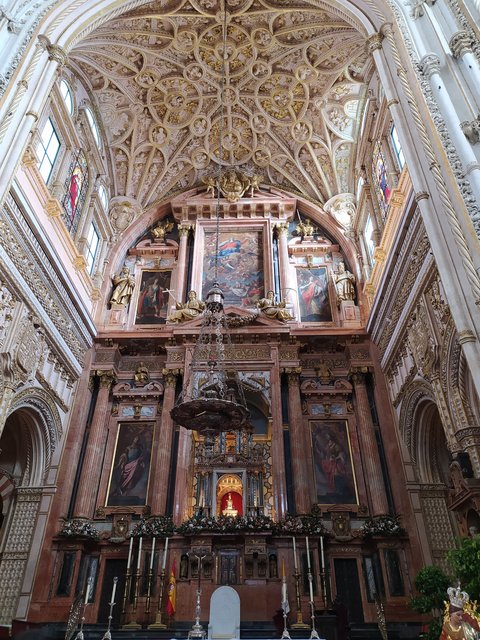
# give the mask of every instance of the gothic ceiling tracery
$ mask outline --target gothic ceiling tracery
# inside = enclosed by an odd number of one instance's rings
[[[92,90],[110,147],[114,195],[135,198],[143,208],[151,205],[170,192],[200,184],[202,177],[216,172],[216,162],[263,176],[264,181],[305,194],[323,203],[336,194],[353,191],[352,162],[364,98],[365,40],[348,16],[329,6],[304,8],[307,3],[284,0],[227,0],[227,27],[225,56],[223,50],[223,17],[220,0],[159,0],[106,23],[72,49],[70,63]],[[224,85],[222,92],[222,56],[225,60]],[[220,136],[224,153],[220,159]]]

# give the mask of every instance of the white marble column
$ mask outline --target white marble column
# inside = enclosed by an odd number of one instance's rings
[[[193,226],[186,224],[179,224],[178,229],[180,238],[179,249],[177,259],[177,267],[175,291],[175,297],[179,302],[183,302],[186,298],[185,285],[187,266],[187,255],[188,235]],[[197,292],[200,296],[200,292]]]
[[[480,108],[480,66],[477,59],[473,53],[472,44],[470,37],[465,31],[458,31],[452,35],[449,41],[449,46],[454,58],[458,59],[463,68],[464,74],[468,87],[475,99],[477,105],[477,109]]]
[[[450,137],[457,150],[458,154],[463,160],[466,176],[470,183],[472,190],[476,197],[480,200],[480,166],[473,151],[469,142],[462,131],[460,121],[448,91],[443,82],[440,71],[440,59],[436,54],[430,53],[422,58],[420,65],[424,73],[429,80],[432,90],[449,131]]]

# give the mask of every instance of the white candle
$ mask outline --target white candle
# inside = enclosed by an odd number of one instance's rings
[[[115,604],[114,600],[115,596],[118,579],[118,577],[114,577],[113,582],[113,586],[112,591],[110,604]]]
[[[310,571],[311,566],[310,563],[310,559],[309,544],[309,540],[307,535],[306,540],[306,544],[307,562],[308,570]]]
[[[293,551],[294,561],[295,575],[297,572],[297,562],[296,549],[296,545],[295,538],[294,536],[292,537],[293,543]]]
[[[325,568],[324,547],[323,537],[322,535],[320,538],[321,562],[321,566],[322,572]]]
[[[155,546],[156,539],[157,538],[153,537],[152,544],[150,560],[150,571],[154,570],[153,569],[154,562]]]
[[[89,604],[88,603],[90,592],[90,579],[88,579],[87,582],[85,592],[85,605]]]
[[[137,563],[137,573],[141,572],[140,571],[141,561],[142,543],[142,538],[140,535],[139,540],[139,545]]]
[[[130,539],[129,551],[127,563],[127,571],[130,569],[132,556],[133,546],[133,535]]]
[[[164,571],[166,566],[167,553],[168,547],[168,536],[165,540],[165,544],[163,553],[162,564],[162,571]]]

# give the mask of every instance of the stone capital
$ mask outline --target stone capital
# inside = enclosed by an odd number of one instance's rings
[[[369,37],[366,41],[367,52],[370,54],[377,50],[380,50],[382,47],[384,36],[382,33],[375,33]]]
[[[469,35],[466,31],[459,31],[454,34],[451,38],[449,42],[449,46],[452,54],[454,58],[461,58],[465,53],[472,52],[472,43],[471,39]]]
[[[277,223],[273,225],[273,230],[278,236],[285,235],[288,233],[288,223],[284,222],[286,223]]]
[[[301,367],[286,367],[281,370],[287,375],[288,385],[299,385],[300,376],[302,369]]]
[[[178,369],[169,369],[165,368],[161,371],[164,379],[166,387],[175,387],[176,385],[177,379],[180,374],[180,370]]]
[[[433,74],[440,74],[440,58],[435,54],[431,53],[426,55],[420,60],[419,65],[422,71],[429,80]]]
[[[113,370],[96,370],[96,374],[100,381],[100,388],[110,388],[116,381],[116,376]]]
[[[193,228],[193,226],[192,225],[182,224],[178,224],[177,227],[179,234],[180,238],[185,237],[187,237],[189,233]]]

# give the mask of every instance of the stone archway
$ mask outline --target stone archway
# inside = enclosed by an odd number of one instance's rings
[[[30,588],[30,580],[27,576],[33,573],[33,565],[36,559],[32,554],[43,538],[46,519],[38,520],[41,501],[50,493],[46,476],[61,432],[61,423],[58,411],[48,394],[39,389],[28,389],[19,394],[12,403],[12,410],[7,418],[0,442],[0,467],[15,489],[9,491],[8,512],[4,514],[4,524],[2,534],[2,556],[0,566],[0,624],[9,624],[13,618],[23,618],[27,612]],[[30,562],[32,571],[28,571]]]
[[[408,489],[417,519],[425,559],[429,562],[441,565],[445,562],[445,552],[454,545],[455,535],[454,521],[448,507],[447,500],[450,482],[450,472],[449,467],[451,458],[438,408],[434,400],[433,391],[427,383],[418,381],[413,383],[406,397],[400,416],[400,427],[405,440],[413,467],[415,481],[408,484]]]

